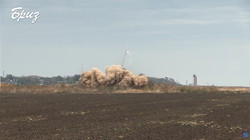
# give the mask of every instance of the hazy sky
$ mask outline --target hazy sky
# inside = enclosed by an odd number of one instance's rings
[[[74,0],[70,1],[54,0],[0,0],[1,11],[1,71],[5,71],[6,74],[12,74],[16,76],[27,75],[54,76],[60,75],[62,76],[78,74],[83,70],[89,70],[93,67],[97,67],[103,71],[106,66],[114,64],[121,64],[125,50],[129,49],[131,53],[126,60],[125,67],[136,74],[143,73],[149,76],[160,77],[172,77],[182,84],[186,84],[186,80],[191,83],[193,74],[198,75],[198,84],[207,85],[221,85],[250,86],[250,4],[249,0]],[[27,12],[39,12],[39,19],[32,25],[32,19],[22,19],[18,22],[11,18],[11,8],[22,7]]]

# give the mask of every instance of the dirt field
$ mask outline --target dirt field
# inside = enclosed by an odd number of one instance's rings
[[[173,94],[46,94],[42,95],[28,94],[0,94],[0,139],[8,140],[47,139],[75,139],[79,140],[84,139],[139,139],[143,140],[148,139],[179,140],[219,140],[242,139],[241,135],[244,130],[250,132],[250,94],[238,93],[177,93]]]

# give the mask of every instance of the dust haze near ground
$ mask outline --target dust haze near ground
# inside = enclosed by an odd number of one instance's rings
[[[80,83],[85,86],[87,87],[91,87],[108,86],[130,87],[142,87],[148,84],[148,80],[147,76],[143,75],[136,75],[122,67],[121,65],[114,65],[110,66],[107,66],[106,69],[106,74],[105,74],[98,69],[96,68],[91,69],[93,70],[87,71],[82,73],[80,77]]]

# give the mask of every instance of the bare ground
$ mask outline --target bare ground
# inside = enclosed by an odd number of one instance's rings
[[[0,94],[0,139],[8,140],[46,139],[108,139],[143,139],[184,140],[220,140],[242,139],[241,135],[244,130],[250,132],[250,94],[238,93],[179,93],[171,94],[166,94],[43,94]]]

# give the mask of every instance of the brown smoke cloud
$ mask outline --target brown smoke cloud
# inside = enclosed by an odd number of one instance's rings
[[[136,75],[130,72],[121,66],[119,65],[114,65],[110,66],[107,66],[106,69],[106,74],[102,73],[99,69],[95,68],[89,71],[83,72],[80,77],[80,83],[85,86],[88,87],[110,86],[129,87],[142,87],[148,84],[148,80],[147,76],[141,75]]]

